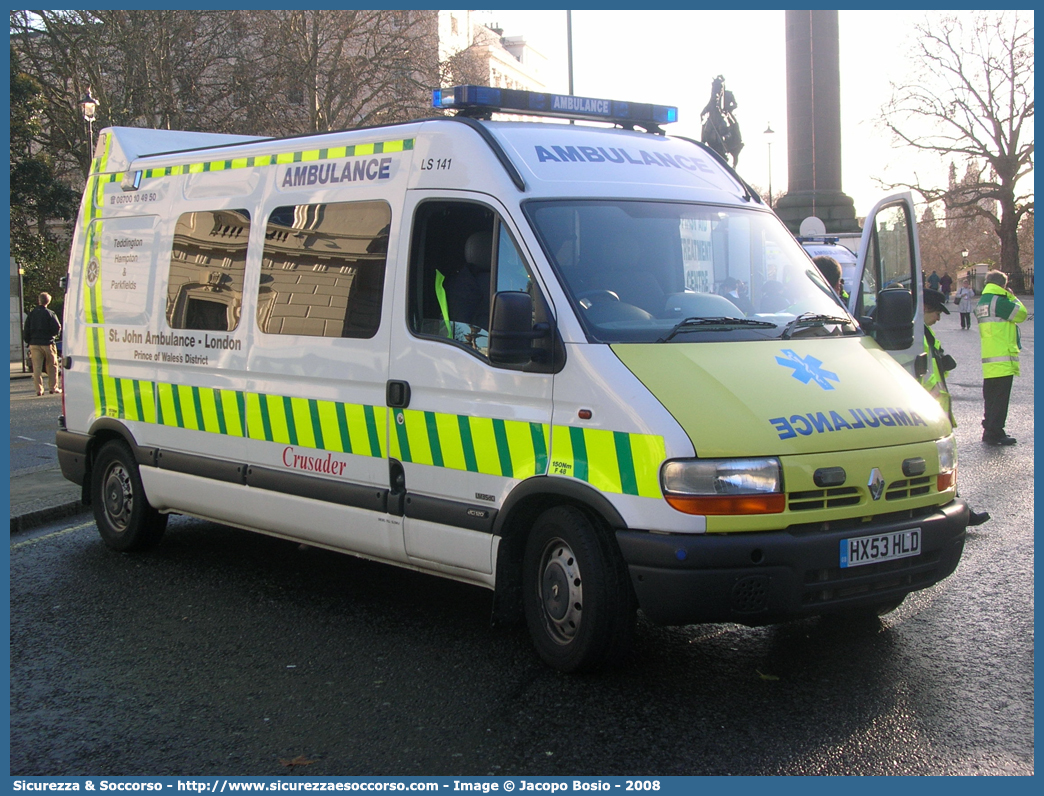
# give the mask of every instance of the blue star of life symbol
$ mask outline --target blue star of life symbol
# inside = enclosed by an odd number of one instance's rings
[[[839,382],[839,377],[834,373],[822,368],[822,361],[810,355],[803,358],[791,349],[783,349],[783,357],[777,356],[776,360],[780,365],[794,369],[792,376],[805,384],[813,381],[825,390],[833,390],[834,388],[830,381]]]

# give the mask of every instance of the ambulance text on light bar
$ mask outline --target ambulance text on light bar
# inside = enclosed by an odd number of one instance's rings
[[[464,114],[483,115],[493,112],[515,113],[610,122],[628,126],[635,125],[647,128],[677,121],[678,115],[676,107],[519,90],[467,85],[433,90],[433,108],[455,109]]]

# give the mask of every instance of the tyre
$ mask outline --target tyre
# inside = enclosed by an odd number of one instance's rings
[[[554,668],[564,672],[589,671],[619,662],[631,647],[636,621],[636,602],[627,571],[614,540],[608,534],[600,532],[582,511],[569,505],[549,509],[538,518],[527,540],[523,561],[523,587],[526,622],[540,657]]]
[[[114,550],[125,552],[148,550],[158,544],[166,528],[167,515],[159,513],[147,502],[136,462],[128,445],[121,440],[112,440],[103,445],[93,465],[91,491],[93,513],[101,536],[106,545]]]

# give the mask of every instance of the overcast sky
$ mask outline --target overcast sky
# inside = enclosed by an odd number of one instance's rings
[[[669,127],[667,132],[699,139],[700,111],[709,99],[712,78],[721,73],[738,101],[737,115],[746,145],[739,158],[739,172],[749,181],[767,191],[769,184],[767,124],[776,132],[771,144],[772,192],[777,196],[787,188],[785,31],[783,11],[629,11],[575,10],[572,14],[574,91],[576,95],[678,105],[680,122]],[[909,66],[905,58],[914,24],[924,19],[924,12],[884,11],[839,11],[843,172],[842,189],[854,200],[857,215],[863,217],[885,192],[872,180],[913,181],[913,173],[943,185],[948,161],[910,156],[910,150],[893,149],[888,135],[872,124],[890,95],[889,80],[898,80]],[[521,35],[550,60],[546,81],[549,91],[567,93],[566,11],[488,11],[488,21],[498,23],[506,36]]]

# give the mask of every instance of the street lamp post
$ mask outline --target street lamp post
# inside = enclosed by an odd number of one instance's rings
[[[93,135],[93,124],[96,117],[96,113],[99,103],[97,99],[92,96],[90,86],[87,91],[79,103],[82,109],[84,119],[88,124],[88,153],[89,161],[93,156],[93,148],[94,144]]]
[[[772,206],[772,178],[771,155],[771,150],[772,138],[776,132],[771,129],[771,123],[768,122],[764,134],[766,137],[768,149],[768,202],[770,209]]]

